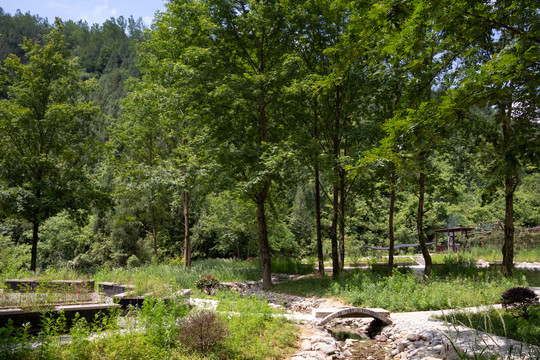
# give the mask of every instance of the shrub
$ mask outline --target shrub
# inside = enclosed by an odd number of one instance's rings
[[[155,346],[162,348],[172,348],[175,342],[177,330],[177,320],[185,317],[188,311],[188,307],[175,301],[167,302],[162,299],[156,299],[151,296],[145,298],[142,308],[139,312],[139,318],[145,329],[147,341]]]
[[[505,291],[501,297],[503,307],[515,311],[518,317],[529,318],[528,309],[530,306],[538,303],[538,297],[535,292],[528,288],[522,287],[515,287]]]
[[[197,351],[201,353],[207,353],[215,349],[215,347],[225,339],[228,334],[228,329],[217,316],[215,312],[207,310],[202,310],[191,314],[191,315],[183,319],[180,325],[180,331],[178,336],[179,342],[189,349]]]
[[[217,288],[219,284],[219,280],[217,278],[210,274],[202,274],[198,279],[195,284],[198,289],[206,293],[211,294],[215,293],[215,289]]]
[[[127,267],[137,267],[141,266],[141,262],[139,258],[135,255],[131,255],[127,260],[126,263]]]

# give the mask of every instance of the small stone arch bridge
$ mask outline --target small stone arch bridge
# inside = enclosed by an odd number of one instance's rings
[[[382,322],[386,325],[391,325],[392,323],[389,317],[390,313],[386,309],[374,308],[370,309],[366,308],[348,307],[347,308],[337,309],[315,309],[314,312],[315,318],[323,318],[319,323],[320,327],[321,326],[326,324],[332,320],[338,318],[353,318],[372,317]]]

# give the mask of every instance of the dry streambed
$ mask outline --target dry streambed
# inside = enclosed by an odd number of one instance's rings
[[[301,327],[301,334],[298,346],[299,350],[291,356],[289,360],[322,360],[341,359],[396,360],[400,359],[425,360],[458,359],[458,352],[471,355],[480,353],[485,354],[491,353],[498,354],[507,359],[540,359],[540,349],[509,339],[480,332],[461,326],[456,326],[431,318],[431,314],[439,314],[443,312],[420,312],[391,314],[392,325],[373,331],[373,319],[368,318],[356,319],[337,319],[324,326],[318,326],[320,319],[315,319],[314,310],[325,308],[343,308],[343,303],[333,299],[307,298],[303,297],[264,291],[258,282],[243,283],[227,284],[229,288],[237,290],[245,295],[253,295],[266,298],[268,302],[286,310],[289,318],[297,321]],[[282,275],[274,277],[273,281],[286,281],[295,277]]]

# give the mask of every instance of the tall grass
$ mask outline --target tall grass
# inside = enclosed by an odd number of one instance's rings
[[[358,270],[344,273],[335,281],[327,277],[314,277],[273,285],[273,290],[305,296],[334,297],[359,307],[381,307],[391,311],[418,311],[468,307],[492,304],[498,302],[503,291],[512,287],[529,285],[524,277],[505,278],[500,272],[487,269],[478,269],[470,267],[460,273],[449,274],[445,277],[433,276],[425,281],[420,277],[414,275],[406,270],[397,271],[390,278],[369,270]]]
[[[32,272],[26,270],[18,271],[0,272],[0,281],[10,278],[36,278],[44,280],[93,278],[97,282],[111,282],[134,285],[138,292],[145,293],[169,287],[174,291],[183,288],[194,288],[197,280],[202,274],[212,274],[221,282],[246,281],[256,281],[262,279],[262,271],[259,261],[243,261],[228,259],[207,259],[194,261],[192,267],[188,269],[179,264],[172,263],[148,264],[137,267],[111,268],[100,268],[96,273],[82,273],[69,268],[50,268],[42,271]],[[283,258],[274,258],[272,262],[273,273],[304,274],[312,271],[312,265],[303,265],[300,261]]]
[[[95,360],[146,359],[150,360],[173,359],[242,359],[259,360],[283,358],[294,349],[297,337],[297,328],[282,317],[271,316],[277,311],[258,298],[241,298],[233,292],[218,293],[221,306],[219,316],[223,321],[228,330],[224,340],[216,349],[203,354],[186,347],[179,339],[179,320],[187,314],[187,308],[179,304],[165,304],[163,300],[150,300],[137,312],[132,312],[122,332],[113,327],[104,330],[91,328],[85,321],[77,321],[75,326],[70,331],[71,342],[59,336],[61,332],[54,326],[49,326],[47,331],[42,332],[37,339],[31,336],[26,331],[13,328],[0,328],[0,359],[22,359],[26,360],[43,359],[84,359]],[[41,345],[30,346],[31,342],[38,340]],[[101,333],[96,337],[96,331]]]
[[[454,260],[467,261],[472,263],[476,263],[480,259],[490,262],[497,261],[501,261],[503,257],[501,250],[501,246],[495,245],[489,245],[485,246],[476,246],[455,253],[451,252],[447,253],[433,254],[432,259],[433,263],[446,263],[449,259]],[[540,262],[540,246],[532,247],[520,246],[516,246],[514,256],[514,262]]]
[[[529,309],[529,318],[518,317],[506,310],[493,308],[483,312],[472,313],[470,312],[454,312],[451,314],[440,318],[452,323],[465,326],[485,332],[508,338],[540,347],[540,305]]]

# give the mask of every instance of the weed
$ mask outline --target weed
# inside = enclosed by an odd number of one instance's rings
[[[215,312],[208,310],[200,310],[192,313],[181,321],[180,326],[180,330],[178,336],[179,341],[187,348],[202,353],[207,353],[212,351],[225,340],[229,332],[223,321],[219,318],[217,316]]]

